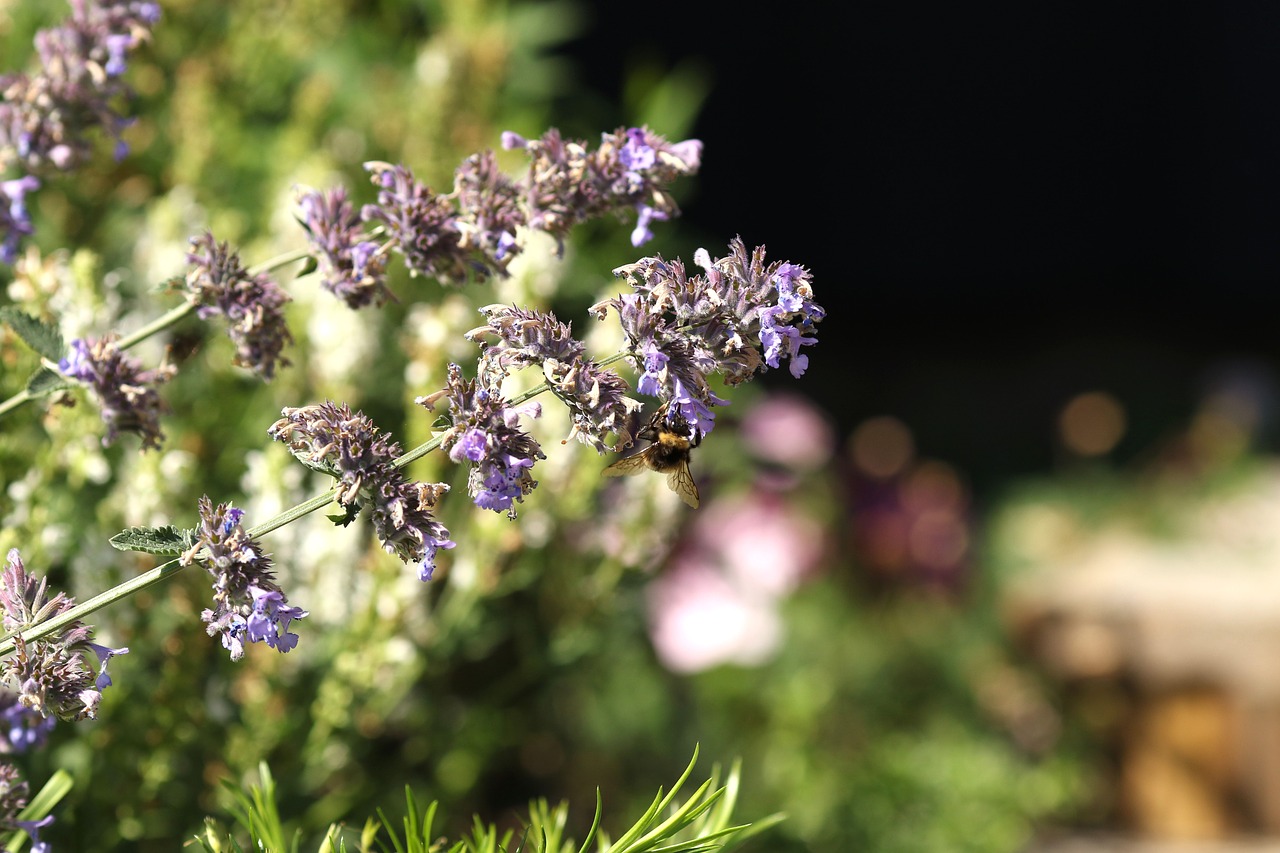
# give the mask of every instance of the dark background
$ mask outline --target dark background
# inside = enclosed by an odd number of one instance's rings
[[[1207,389],[1224,374],[1248,378],[1266,408],[1273,393],[1280,261],[1277,165],[1280,3],[959,4],[928,3],[776,4],[764,15],[718,4],[595,5],[591,30],[569,48],[589,85],[615,96],[627,69],[643,61],[705,58],[716,79],[694,134],[708,142],[696,195],[684,217],[710,234],[767,244],[769,257],[806,264],[829,315],[804,380],[773,379],[822,401],[845,433],[868,415],[894,414],[913,428],[921,454],[949,460],[968,472],[978,490],[1053,467],[1055,416],[1080,391],[1107,390],[1125,404],[1130,426],[1115,461],[1137,460],[1185,423]],[[1264,449],[1277,443],[1270,418],[1260,433]]]

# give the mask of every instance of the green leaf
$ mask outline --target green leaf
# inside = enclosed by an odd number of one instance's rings
[[[47,395],[57,391],[75,387],[75,383],[67,379],[55,371],[45,368],[41,368],[29,377],[26,387],[28,394],[34,397]]]
[[[131,527],[117,534],[109,540],[112,546],[121,551],[137,551],[161,555],[181,555],[195,546],[198,532],[194,529],[179,529],[172,525],[159,528]]]
[[[300,278],[316,271],[318,267],[317,259],[313,256],[308,256],[303,265],[298,271],[294,278]]]
[[[56,362],[66,354],[63,338],[58,328],[12,306],[0,307],[0,320],[6,324],[30,347],[43,358]]]

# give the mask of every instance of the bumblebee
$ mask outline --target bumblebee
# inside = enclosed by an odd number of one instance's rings
[[[638,437],[650,441],[648,445],[638,452],[612,463],[603,470],[602,475],[612,477],[637,474],[649,470],[666,474],[668,486],[689,506],[695,508],[699,506],[699,491],[690,471],[691,450],[700,444],[702,435],[699,430],[690,428],[685,418],[677,413],[672,419],[667,419],[667,406],[664,405],[655,412],[646,426],[638,432]]]

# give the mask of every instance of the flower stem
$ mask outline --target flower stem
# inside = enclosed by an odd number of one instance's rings
[[[36,398],[25,388],[20,391],[8,399],[0,403],[0,417],[23,404]]]

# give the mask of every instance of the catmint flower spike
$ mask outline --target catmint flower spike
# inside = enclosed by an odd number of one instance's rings
[[[374,529],[385,550],[398,556],[402,561],[420,563],[420,580],[430,580],[434,573],[437,550],[455,547],[445,526],[433,518],[431,511],[448,488],[446,484],[429,484],[410,481],[394,463],[401,449],[362,412],[353,413],[345,404],[328,403],[282,410],[282,417],[267,430],[270,437],[285,443],[292,453],[307,465],[332,470],[339,481],[335,494],[340,504],[356,510],[363,503],[370,504]]]
[[[199,500],[200,523],[197,544],[180,558],[183,564],[202,563],[213,578],[214,607],[201,612],[210,637],[219,635],[232,660],[239,660],[245,655],[245,642],[262,642],[282,653],[290,651],[298,643],[298,635],[289,631],[290,624],[309,615],[307,611],[288,605],[285,595],[276,582],[270,559],[256,540],[249,537],[242,524],[243,511],[224,503],[215,506],[206,495]]]

